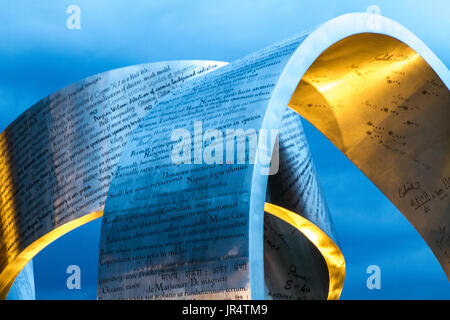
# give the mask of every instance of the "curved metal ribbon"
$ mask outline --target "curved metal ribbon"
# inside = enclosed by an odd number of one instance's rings
[[[204,129],[223,128],[265,130],[283,130],[287,106],[310,121],[359,167],[402,212],[419,232],[433,251],[449,277],[450,271],[450,182],[449,71],[422,42],[403,27],[384,17],[378,17],[378,24],[374,27],[369,14],[349,14],[329,21],[311,33],[294,37],[204,75],[222,64],[213,62],[166,62],[132,67],[91,77],[51,95],[28,110],[0,135],[0,297],[4,298],[18,272],[37,252],[63,234],[101,215],[104,205],[99,273],[99,298],[266,298],[266,294],[264,257],[268,244],[274,253],[279,247],[264,237],[264,208],[306,235],[309,240],[300,240],[294,247],[302,248],[314,261],[306,269],[327,267],[328,279],[317,279],[317,297],[326,286],[329,298],[337,298],[341,290],[345,265],[338,249],[331,221],[311,169],[311,160],[300,143],[284,143],[281,147],[298,145],[295,154],[303,154],[302,161],[289,160],[287,177],[294,188],[268,191],[267,169],[262,163],[236,165],[232,168],[203,164],[196,168],[190,165],[173,165],[168,157],[172,130],[192,127],[196,120],[203,121]],[[273,141],[264,146],[259,145],[255,156],[265,155],[273,160]],[[302,281],[306,293],[311,279],[297,272],[282,269]],[[281,244],[286,238],[276,233],[287,228],[279,226],[271,231]],[[186,234],[182,244],[173,231],[181,226]],[[192,217],[191,223],[180,224],[183,213]],[[162,214],[174,220],[160,224]],[[286,279],[272,272],[273,281]],[[296,185],[295,174],[306,181]],[[267,195],[274,201],[265,206]],[[308,247],[309,242],[316,244],[316,249]],[[157,247],[162,240],[167,248]],[[199,237],[205,230],[209,237]],[[314,195],[305,194],[307,187]]]
[[[380,17],[377,31],[367,23],[373,16],[365,14],[352,14],[327,22],[309,35],[297,36],[232,63],[186,85],[158,105],[143,119],[143,123],[167,114],[173,115],[169,124],[163,116],[164,125],[147,126],[145,130],[135,132],[120,161],[125,169],[116,176],[110,188],[102,228],[98,295],[99,299],[134,298],[157,299],[267,298],[267,292],[275,293],[272,297],[304,298],[265,288],[265,260],[264,209],[268,181],[263,164],[257,162],[253,165],[192,163],[188,161],[176,165],[170,162],[170,152],[175,142],[147,159],[147,165],[139,166],[142,175],[133,175],[137,163],[144,163],[142,153],[143,146],[158,146],[159,141],[171,142],[169,132],[184,128],[179,151],[186,145],[191,149],[191,141],[202,134],[215,127],[248,130],[282,130],[287,105],[317,125],[323,124],[332,131],[325,132],[332,142],[344,140],[343,148],[337,144],[382,190],[415,226],[433,250],[445,271],[449,269],[446,255],[449,245],[445,240],[450,229],[448,216],[449,199],[446,187],[448,170],[448,90],[441,80],[449,78],[447,69],[421,42],[405,29],[388,19]],[[292,178],[286,185],[296,187],[301,200],[296,202],[296,189],[286,190],[280,182],[274,187],[284,191],[272,202],[294,212],[299,212],[333,239],[334,232],[325,210],[319,209],[315,213],[313,199],[320,199],[317,193],[309,194],[311,181],[310,158],[302,156],[301,162],[290,158]],[[257,149],[256,156],[267,154],[271,159],[274,141]],[[295,274],[303,282],[305,292],[312,292],[305,282],[312,276],[310,263],[307,274]],[[291,282],[272,270],[271,276],[277,280]],[[288,206],[277,203],[289,194]],[[180,240],[176,230],[179,225],[185,230]],[[210,279],[217,270],[222,270],[222,277]],[[195,120],[203,122],[196,134]],[[290,272],[280,263],[280,273]],[[220,218],[228,229],[222,232]],[[231,229],[228,222],[238,219]],[[305,180],[296,185],[295,177]],[[298,130],[290,139],[294,142]],[[170,223],[176,216],[177,224]],[[301,208],[309,204],[308,211]],[[296,142],[284,146],[296,146]],[[302,150],[292,151],[300,155]]]
[[[450,127],[450,93],[448,87],[443,81],[448,75],[448,70],[440,70],[442,79],[418,53],[404,43],[394,38],[372,33],[362,33],[341,40],[323,52],[305,74],[291,98],[289,106],[304,117],[318,129],[366,175],[406,217],[422,236],[438,259],[445,273],[450,277]]]
[[[170,61],[144,64],[118,69],[92,76],[58,91],[38,102],[19,117],[0,134],[0,299],[5,299],[15,278],[30,259],[50,243],[71,230],[101,216],[110,180],[129,134],[139,123],[144,114],[165,95],[184,82],[225,64],[221,62],[207,61]]]
[[[346,269],[344,256],[339,248],[331,238],[318,227],[298,214],[276,205],[265,202],[265,211],[285,221],[294,227],[302,233],[315,245],[322,255],[327,265],[329,276],[329,281],[328,300],[338,300],[341,294],[345,278],[345,271]]]

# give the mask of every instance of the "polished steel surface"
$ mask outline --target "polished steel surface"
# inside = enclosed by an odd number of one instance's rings
[[[202,61],[173,61],[145,64],[119,69],[92,76],[58,91],[40,101],[15,120],[0,136],[0,298],[4,298],[17,275],[30,259],[51,242],[73,229],[101,216],[111,178],[128,136],[139,124],[142,117],[163,97],[180,84],[225,63]]]
[[[320,189],[299,114],[319,129],[392,201],[424,238],[449,276],[450,272],[450,128],[449,71],[423,43],[403,27],[382,16],[375,27],[369,22],[374,16],[362,13],[345,15],[329,21],[310,33],[295,36],[229,64],[209,61],[181,61],[153,63],[115,70],[90,77],[57,92],[37,103],[11,124],[0,136],[0,297],[4,299],[18,273],[34,255],[60,236],[79,226],[103,215],[100,247],[98,299],[337,299],[340,295],[345,275],[345,263],[327,206]],[[227,144],[226,130],[240,130],[244,132],[269,133],[268,142],[259,136],[258,145],[251,149],[250,138],[242,162],[219,161],[217,156]],[[173,151],[176,147],[189,153],[189,161],[174,162]],[[272,165],[260,159],[272,159]]]

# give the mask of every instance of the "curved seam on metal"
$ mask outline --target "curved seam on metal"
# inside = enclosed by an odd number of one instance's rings
[[[19,273],[32,258],[47,246],[54,241],[65,234],[85,224],[103,216],[103,211],[96,211],[73,220],[49,232],[32,243],[23,250],[21,252],[12,262],[8,263],[4,270],[0,273],[0,300],[5,300],[11,287]]]
[[[330,237],[324,233],[321,229],[311,222],[303,217],[285,208],[266,202],[263,210],[279,218],[293,226],[309,239],[316,247],[322,255],[327,265],[329,276],[329,283],[328,300],[338,300],[342,291],[345,278],[346,266],[344,256],[339,248]]]
[[[265,203],[264,210],[288,223],[304,234],[317,248],[324,258],[329,272],[329,287],[328,300],[338,300],[342,290],[345,277],[345,260],[338,246],[319,228],[308,220],[293,212],[273,204]],[[50,232],[37,240],[30,245],[11,263],[4,270],[0,275],[0,283],[2,283],[0,290],[0,299],[5,300],[10,289],[17,275],[32,258],[43,249],[58,238],[82,225],[101,217],[104,211],[97,211],[74,220]]]

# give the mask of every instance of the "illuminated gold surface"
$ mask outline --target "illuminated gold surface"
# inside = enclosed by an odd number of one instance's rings
[[[448,89],[436,74],[418,54],[401,42],[385,35],[365,33],[351,36],[331,46],[316,60],[301,80],[288,105],[308,120],[322,132],[391,200],[416,228],[436,255],[446,273],[450,278],[450,195],[450,127],[448,123],[450,116],[450,102]],[[101,210],[81,217],[51,231],[24,248],[20,248],[20,238],[15,216],[0,215],[0,228],[9,230],[14,237],[3,237],[0,247],[0,256],[5,267],[0,274],[0,298],[4,299],[17,275],[30,259],[46,246],[64,234],[103,215]],[[345,273],[345,264],[342,254],[336,244],[317,227],[293,212],[267,203],[266,211],[294,226],[314,243],[326,260],[330,277],[329,299],[338,299],[342,289]],[[5,150],[0,150],[4,159],[0,162],[1,182],[13,186],[18,181],[10,181],[13,162]],[[0,206],[14,194],[12,189],[0,196]],[[17,200],[13,197],[5,211],[16,211],[14,207]]]
[[[319,228],[304,218],[286,209],[269,203],[265,203],[265,211],[285,221],[297,229],[307,237],[317,248],[321,253],[326,261],[329,272],[329,289],[328,300],[338,300],[342,290],[345,277],[345,261],[341,252],[335,243]],[[9,290],[17,276],[26,264],[38,253],[55,240],[67,233],[89,222],[101,217],[104,211],[99,211],[83,216],[55,229],[34,242],[18,255],[16,259],[9,264],[0,275],[0,299],[4,300],[7,297]]]
[[[65,234],[91,221],[101,217],[103,214],[103,210],[98,212],[94,212],[83,216],[77,219],[71,221],[53,230],[42,237],[35,241],[24,250],[18,254],[18,255],[13,261],[9,262],[7,266],[0,275],[0,299],[5,300],[9,291],[17,276],[29,261],[38,253],[48,245]]]
[[[345,278],[345,271],[346,269],[344,256],[337,245],[319,228],[315,225],[301,216],[291,211],[276,205],[266,202],[264,209],[267,212],[283,220],[293,226],[308,238],[316,247],[322,255],[328,267],[329,279],[329,283],[328,300],[338,300],[342,291]]]
[[[308,70],[298,85],[288,105],[313,124],[353,162],[393,203],[420,233],[432,250],[449,278],[450,276],[450,127],[450,97],[448,89],[437,75],[417,53],[405,44],[393,38],[379,34],[364,33],[345,38],[325,50]]]

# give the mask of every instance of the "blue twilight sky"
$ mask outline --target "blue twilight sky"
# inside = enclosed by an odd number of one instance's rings
[[[449,42],[450,38],[450,2],[446,0],[367,1],[363,0],[316,1],[252,0],[159,0],[139,1],[71,0],[45,1],[3,0],[0,9],[0,132],[23,111],[48,94],[85,77],[115,68],[153,61],[195,59],[231,61],[344,13],[363,11],[370,5],[379,5],[382,14],[401,23],[422,39],[446,65],[450,64]],[[320,181],[335,223],[347,264],[347,274],[342,299],[385,299],[450,298],[450,284],[430,250],[415,230],[398,211],[364,175],[324,137],[304,121]],[[97,269],[100,222],[94,221],[64,236],[49,246],[34,259],[36,293],[37,299],[94,299],[96,294]],[[67,290],[66,285],[66,267],[73,264],[80,266],[82,275],[82,290]],[[66,7],[76,3],[81,9],[81,30],[66,29]],[[381,290],[369,290],[366,286],[368,265],[379,265],[381,269]]]

